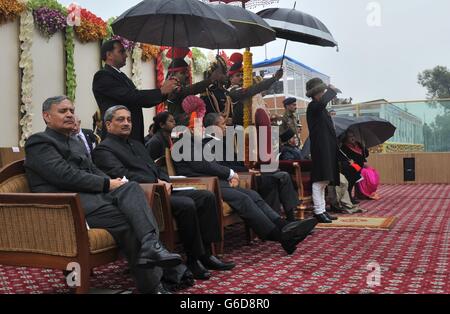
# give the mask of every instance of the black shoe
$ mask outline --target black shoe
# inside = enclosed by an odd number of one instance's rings
[[[295,217],[294,212],[295,214],[294,210],[290,210],[286,212],[286,221],[289,222],[294,222],[298,220]]]
[[[224,262],[220,260],[216,257],[212,255],[208,257],[204,257],[200,258],[200,260],[203,265],[206,269],[213,270],[217,270],[224,271],[233,269],[236,265],[232,262]]]
[[[195,261],[190,261],[187,265],[188,269],[192,272],[194,279],[203,280],[207,280],[211,277],[211,273],[207,270],[199,260],[193,260]]]
[[[309,218],[304,220],[292,222],[283,227],[281,231],[281,241],[290,240],[295,238],[299,238],[304,237],[303,240],[304,239],[317,224],[317,220],[314,218]]]
[[[157,294],[173,294],[163,286],[164,285],[160,283],[157,289]]]
[[[138,260],[137,266],[141,268],[152,268],[156,266],[166,268],[174,267],[182,263],[182,259],[180,255],[170,252],[160,243],[155,234],[152,234],[145,237],[143,241]]]
[[[332,219],[331,221],[325,214],[316,215],[315,213],[314,217],[318,220],[319,223],[332,223]]]
[[[282,229],[282,239],[280,242],[284,250],[290,255],[294,253],[296,249],[298,244],[306,238],[311,232],[317,224],[319,222],[314,218],[309,218],[304,220],[291,223],[286,226]]]
[[[333,221],[338,220],[338,217],[330,215],[328,212],[323,213],[327,216],[327,218]]]

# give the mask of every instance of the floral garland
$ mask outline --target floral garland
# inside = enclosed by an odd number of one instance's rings
[[[33,11],[33,13],[35,24],[40,31],[45,37],[49,38],[59,31],[61,31],[67,27],[67,16],[62,12],[57,9],[53,9],[45,7],[41,7]]]
[[[203,74],[208,68],[209,64],[207,58],[200,49],[196,48],[192,48],[192,62],[193,72],[196,74]]]
[[[243,55],[243,64],[244,62],[243,71],[244,76],[243,79],[243,88],[245,89],[251,87],[253,83],[253,77],[252,56],[253,56],[250,50],[246,50]],[[252,113],[251,114],[252,106],[252,102],[251,98],[244,102],[244,128],[246,128],[250,125]]]
[[[133,50],[132,55],[132,80],[138,89],[142,89],[142,74],[141,70],[142,62],[142,49],[138,46],[140,45],[136,45]]]
[[[68,97],[71,101],[74,101],[76,96],[76,90],[77,86],[76,77],[74,57],[75,43],[75,35],[73,27],[67,27],[65,35],[65,42],[66,64],[66,93]]]
[[[156,84],[157,88],[161,88],[163,84],[165,79],[164,66],[163,57],[164,59],[164,47],[160,47],[160,52],[157,57],[156,62],[156,74],[157,80]],[[166,111],[166,107],[165,103],[160,103],[156,108],[156,112],[157,114],[161,112]]]
[[[142,61],[147,62],[148,62],[154,59],[157,59],[160,52],[160,47],[154,45],[146,44],[141,44],[140,46],[142,50]]]
[[[32,105],[32,91],[33,69],[33,61],[31,51],[33,41],[34,21],[32,11],[25,11],[21,14],[20,21],[19,39],[21,43],[20,47],[21,51],[19,65],[20,69],[22,69],[21,92],[21,103],[20,111],[22,114],[22,119],[20,120],[21,134],[20,146],[24,147],[26,141],[32,133],[32,115],[33,110]]]
[[[243,55],[243,88],[245,89],[251,87],[253,83],[253,72],[252,53],[247,48]],[[244,129],[246,129],[250,126],[252,118],[252,96],[244,101],[244,115],[243,119]],[[249,134],[246,134],[245,149],[245,163],[247,167],[251,167],[250,160]]]
[[[33,11],[34,20],[35,24],[43,36],[49,38],[56,33],[65,29],[67,25],[67,9],[56,0],[29,0],[27,4],[28,9]]]
[[[0,25],[9,21],[11,21],[18,17],[26,9],[26,5],[23,2],[15,0],[4,0],[0,1]]]
[[[107,27],[107,23],[89,11],[85,9],[80,9],[81,21],[81,26],[74,26],[75,33],[80,41],[83,43],[98,41],[100,41],[106,38],[108,34]]]

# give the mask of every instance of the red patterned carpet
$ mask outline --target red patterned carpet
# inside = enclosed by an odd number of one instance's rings
[[[299,245],[298,249],[293,256],[286,256],[281,247],[276,243],[256,241],[252,246],[245,246],[245,238],[242,227],[238,226],[227,232],[226,255],[224,259],[236,261],[237,267],[231,272],[215,272],[209,281],[197,281],[195,286],[180,293],[258,293],[281,294],[316,293],[363,293],[450,293],[449,258],[450,208],[450,185],[397,185],[395,186],[383,186],[380,191],[381,200],[361,203],[363,208],[368,209],[367,216],[394,216],[398,218],[392,230],[386,231],[373,230],[321,229]],[[68,293],[61,271],[6,267],[0,265],[0,293]],[[95,270],[91,285],[97,288],[110,289],[126,289],[135,290],[131,278],[123,272],[125,262],[119,262]],[[371,271],[366,267],[371,262],[377,262],[381,268],[380,286],[368,287],[367,278]]]

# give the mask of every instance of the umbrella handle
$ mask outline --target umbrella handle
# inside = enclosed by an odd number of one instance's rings
[[[280,69],[283,69],[283,64],[285,57],[287,47],[288,41],[287,39],[285,45],[284,50],[281,61]],[[293,9],[295,10],[296,6],[296,3],[298,2],[295,1]]]

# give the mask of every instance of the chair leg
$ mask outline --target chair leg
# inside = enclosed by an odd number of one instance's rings
[[[247,242],[249,244],[253,243],[252,242],[256,237],[256,235],[252,229],[246,224],[245,225],[245,230]]]

